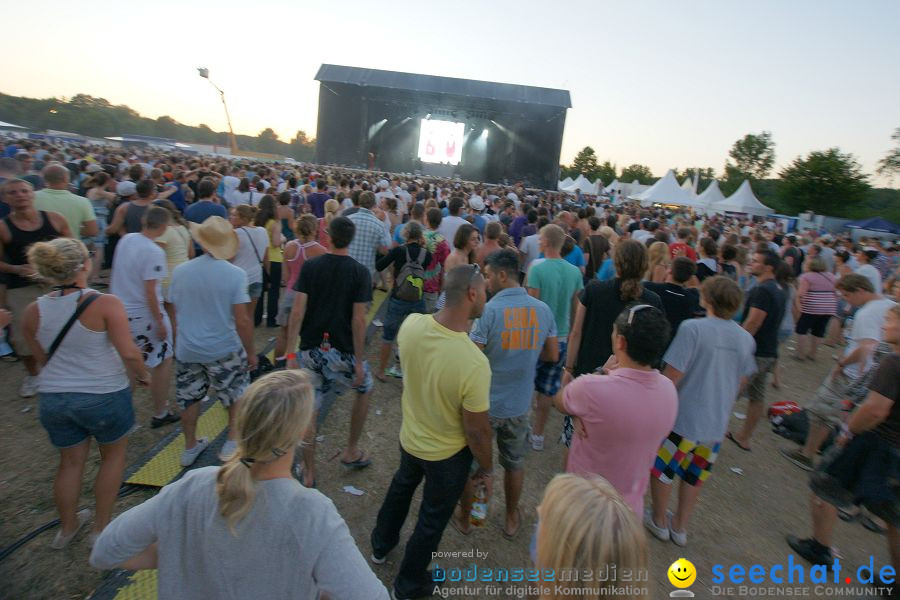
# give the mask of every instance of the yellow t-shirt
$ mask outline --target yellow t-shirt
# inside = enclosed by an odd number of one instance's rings
[[[276,246],[272,244],[272,225],[278,222],[271,219],[264,225],[269,239],[268,253],[270,262],[275,262],[279,263],[283,262],[283,251],[281,246]]]
[[[491,373],[488,359],[469,338],[466,333],[452,331],[441,325],[429,314],[411,314],[404,321],[397,338],[404,381],[402,400],[402,423],[400,433],[400,442],[405,451],[423,460],[436,461],[451,457],[467,445],[463,426],[462,409],[472,412],[488,412]]]

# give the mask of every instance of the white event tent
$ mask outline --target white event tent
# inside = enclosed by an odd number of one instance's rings
[[[719,188],[718,181],[714,179],[704,191],[697,198],[697,203],[701,208],[708,209],[712,204],[725,200],[725,197]]]
[[[661,179],[644,191],[637,194],[631,193],[628,198],[640,201],[642,205],[649,206],[655,203],[684,206],[697,207],[696,199],[693,194],[679,185],[672,170],[669,170]]]
[[[561,191],[572,183],[574,181],[569,177],[567,177],[563,180],[558,182],[558,187],[556,188],[560,191]]]
[[[590,182],[585,176],[580,174],[575,180],[570,182],[568,185],[560,186],[559,191],[569,192],[573,193],[577,190],[579,190],[584,194],[598,195],[598,186],[595,184]]]
[[[758,216],[765,216],[774,212],[772,209],[762,204],[755,196],[748,180],[745,180],[734,194],[725,199],[712,204],[708,208],[708,212],[712,212],[723,213],[728,212],[743,213]]]

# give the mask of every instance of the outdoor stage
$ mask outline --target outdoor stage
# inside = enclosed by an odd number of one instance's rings
[[[405,173],[417,172],[447,177],[457,176],[470,181],[524,181],[535,187],[554,189],[558,178],[559,159],[567,109],[571,107],[570,92],[562,90],[322,64],[315,79],[320,82],[317,140],[317,162]]]

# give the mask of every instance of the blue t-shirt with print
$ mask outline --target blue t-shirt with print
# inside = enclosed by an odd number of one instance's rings
[[[510,418],[526,415],[530,407],[538,358],[548,337],[558,335],[553,313],[547,304],[530,296],[522,286],[500,290],[485,306],[481,317],[476,320],[470,336],[473,342],[483,345],[491,366],[490,415],[497,418]]]

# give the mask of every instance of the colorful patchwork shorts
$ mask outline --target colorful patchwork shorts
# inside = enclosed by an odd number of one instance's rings
[[[708,478],[719,453],[721,442],[717,442],[710,446],[683,437],[675,432],[671,432],[658,451],[652,470],[652,475],[664,483],[672,483],[675,477],[679,477],[690,485],[699,486]]]

